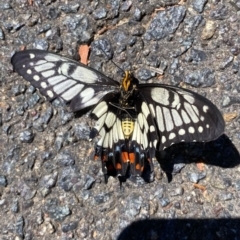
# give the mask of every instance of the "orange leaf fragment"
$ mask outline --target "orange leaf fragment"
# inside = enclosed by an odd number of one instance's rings
[[[224,121],[226,122],[230,122],[238,116],[236,112],[231,112],[233,113],[227,113],[223,114]]]
[[[206,187],[202,185],[195,183],[193,185],[194,187],[199,189],[203,191],[207,190],[206,189]]]
[[[23,44],[20,48],[20,51],[22,51],[26,50],[26,46],[24,45]]]
[[[85,44],[84,45],[80,45],[79,49],[78,53],[79,51],[80,58],[80,62],[83,64],[87,65],[88,61],[89,51],[89,46]]]
[[[178,4],[179,5],[183,5],[185,2],[185,0],[180,0]]]

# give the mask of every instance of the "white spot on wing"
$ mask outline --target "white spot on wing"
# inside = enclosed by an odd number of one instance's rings
[[[115,121],[115,125],[114,123],[112,131],[113,137],[113,142],[116,143],[118,142],[119,138],[118,139],[117,125]]]
[[[174,126],[170,112],[168,108],[163,107],[163,114],[165,121],[166,129],[168,132],[172,130],[174,127]]]
[[[155,130],[155,128],[152,124],[150,127],[150,132],[154,132]]]
[[[138,120],[140,128],[143,129],[143,115],[144,114],[140,113],[138,115]]]
[[[143,113],[146,118],[147,118],[147,117],[150,113],[147,105],[146,102],[142,102],[141,108]]]
[[[185,129],[180,129],[178,133],[180,135],[184,135],[185,133]]]
[[[177,110],[179,110],[181,106],[181,103],[179,103],[176,107]]]
[[[47,93],[48,97],[53,98],[54,96],[53,92],[50,90],[48,90]]]
[[[163,144],[166,142],[166,137],[164,136],[162,136],[161,141],[162,145]]]
[[[193,97],[189,95],[183,94],[184,99],[190,103],[191,104],[193,104],[195,101],[194,97]]]
[[[104,101],[100,102],[93,110],[92,113],[94,114],[99,118],[104,113],[108,110],[108,106],[106,102]]]
[[[44,60],[40,60],[38,61],[34,64],[32,61],[30,64],[31,66],[35,65],[39,65],[47,63],[48,62]]]
[[[105,124],[106,124],[108,128],[111,128],[113,125],[116,119],[116,115],[114,113],[110,112],[109,111],[105,120]]]
[[[98,130],[96,131],[101,131],[99,130],[103,127],[107,114],[106,113],[100,117],[96,123],[95,128],[96,129]]]
[[[182,118],[185,124],[189,124],[191,122],[190,119],[185,111],[182,109],[181,112]]]
[[[54,75],[55,74],[55,70],[50,70],[42,72],[41,73],[44,78],[48,78]]]
[[[67,89],[76,84],[76,81],[72,80],[67,80],[65,81],[60,83],[54,86],[53,89],[57,94],[61,94],[63,92]]]
[[[171,134],[170,132],[169,139],[170,140],[171,140],[175,138],[176,136],[176,134],[172,132]]]
[[[151,90],[151,95],[152,99],[156,102],[164,105],[167,106],[170,104],[169,101],[169,91],[163,88],[160,88],[156,87]]]
[[[99,135],[104,139],[106,132],[104,128],[101,128],[100,132],[99,130]]]
[[[47,62],[47,63],[36,66],[33,68],[38,72],[40,72],[45,71],[51,69],[55,67],[55,64]]]
[[[92,88],[87,88],[80,93],[80,97],[82,98],[82,103],[84,103],[91,99],[92,99],[92,98],[94,95],[94,89]]]
[[[186,102],[184,102],[184,105],[185,109],[190,117],[194,123],[200,122],[199,121],[199,119],[193,110],[190,104]]]
[[[61,75],[56,75],[58,76],[54,76],[47,79],[48,83],[52,85],[58,84],[58,83],[67,79],[65,76]]]
[[[173,92],[172,93],[174,94],[172,104],[171,102],[171,107],[175,108],[175,107],[179,106],[180,102],[180,98],[178,94]]]
[[[100,98],[106,94],[102,93],[100,94],[98,94],[97,97],[94,97],[87,101],[87,104],[83,104],[83,107],[85,105],[86,106],[90,106],[94,105],[98,103]]]
[[[104,138],[102,137],[101,137],[97,144],[98,146],[102,147]]]
[[[135,121],[134,128],[132,138],[133,141],[136,141],[137,139],[137,133],[138,135],[137,130],[138,130],[137,127],[138,123],[136,122]]]
[[[32,74],[32,70],[30,69],[29,68],[26,72],[28,73],[26,74],[30,74],[28,75]]]
[[[70,64],[68,63],[65,63],[61,64],[61,65],[58,70],[59,74],[64,74],[62,75],[68,76],[70,67]]]
[[[149,126],[147,121],[144,115],[143,116],[143,125],[145,129],[145,132],[148,132],[149,128]]]
[[[135,124],[136,126],[136,130],[137,128],[136,133],[136,139],[137,143],[141,144],[141,135],[142,135],[138,122],[136,122]]]
[[[31,59],[35,58],[35,54],[31,53],[29,55],[30,59]]]
[[[104,137],[103,148],[108,148],[109,146],[109,133],[106,133]]]
[[[43,89],[44,87],[44,90],[47,86],[48,85],[44,82],[40,82],[42,83],[40,84]]]
[[[203,132],[203,127],[201,126],[198,127],[198,132],[201,133]]]
[[[162,132],[165,130],[164,122],[163,117],[162,111],[161,107],[157,106],[156,109],[157,122],[159,130]]]
[[[117,132],[120,140],[124,140],[124,137],[121,125],[121,122],[119,118],[118,117],[116,121],[117,127]]]
[[[195,130],[192,126],[188,128],[189,133],[193,134],[195,131]]]
[[[40,80],[40,77],[38,75],[34,75],[33,78],[33,80],[38,81]]]
[[[144,131],[143,136],[143,147],[145,150],[148,146],[148,140],[147,136],[146,131]]]
[[[44,57],[46,61],[50,61],[54,62],[61,61],[67,61],[65,59],[57,55],[49,54],[48,54]]]
[[[112,148],[113,146],[113,134],[112,129],[109,133],[109,148]]]
[[[153,116],[154,118],[156,114],[155,115],[155,110],[153,104],[149,104],[149,107],[151,112]]]
[[[77,84],[77,85],[72,88],[71,88],[64,92],[61,96],[64,100],[69,101],[72,99],[83,89],[84,85],[82,84]]]
[[[181,118],[178,112],[174,109],[171,110],[171,111],[173,118],[175,126],[181,126],[183,123]]]
[[[198,116],[199,116],[199,112],[198,108],[194,105],[192,105],[192,107],[197,115]]]
[[[207,112],[209,108],[209,107],[205,105],[203,106],[203,110],[206,114]]]
[[[206,124],[206,128],[209,128],[209,124]]]
[[[77,80],[82,81],[86,83],[94,83],[96,82],[98,78],[94,71],[87,69],[88,68],[78,66],[71,75],[71,77]]]

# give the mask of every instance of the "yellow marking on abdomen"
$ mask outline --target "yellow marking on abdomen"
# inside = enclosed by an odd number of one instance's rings
[[[123,132],[125,139],[130,139],[128,138],[132,135],[134,128],[134,120],[130,118],[125,118],[123,119],[122,119],[121,123]]]

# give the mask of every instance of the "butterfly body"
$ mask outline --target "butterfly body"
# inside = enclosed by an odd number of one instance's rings
[[[90,133],[90,141],[100,134],[100,139],[97,144],[94,158],[102,160],[102,170],[106,176],[110,174],[121,176],[125,176],[129,168],[132,175],[142,175],[144,168],[147,163],[150,167],[150,171],[153,172],[153,164],[156,150],[162,150],[171,145],[178,142],[209,141],[213,140],[220,136],[224,130],[224,122],[221,114],[215,105],[207,99],[200,95],[189,90],[162,84],[140,84],[136,78],[129,72],[126,72],[121,82],[119,83],[97,71],[72,60],[59,55],[39,50],[26,50],[15,54],[11,60],[15,70],[33,85],[39,89],[41,93],[50,100],[60,97],[66,102],[70,104],[70,108],[75,112],[87,107],[94,106],[90,116],[97,121],[95,126]]]

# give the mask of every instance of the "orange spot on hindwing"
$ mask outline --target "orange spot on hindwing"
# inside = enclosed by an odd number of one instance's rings
[[[107,155],[102,155],[102,161],[107,161]]]
[[[136,164],[135,168],[136,170],[140,170],[141,168],[140,164]]]
[[[115,167],[116,167],[116,170],[121,170],[122,169],[122,165],[119,163],[117,163]]]
[[[129,159],[131,164],[134,164],[135,162],[135,154],[133,153],[129,153]]]
[[[128,152],[122,152],[122,161],[125,163],[129,162],[129,159]]]

